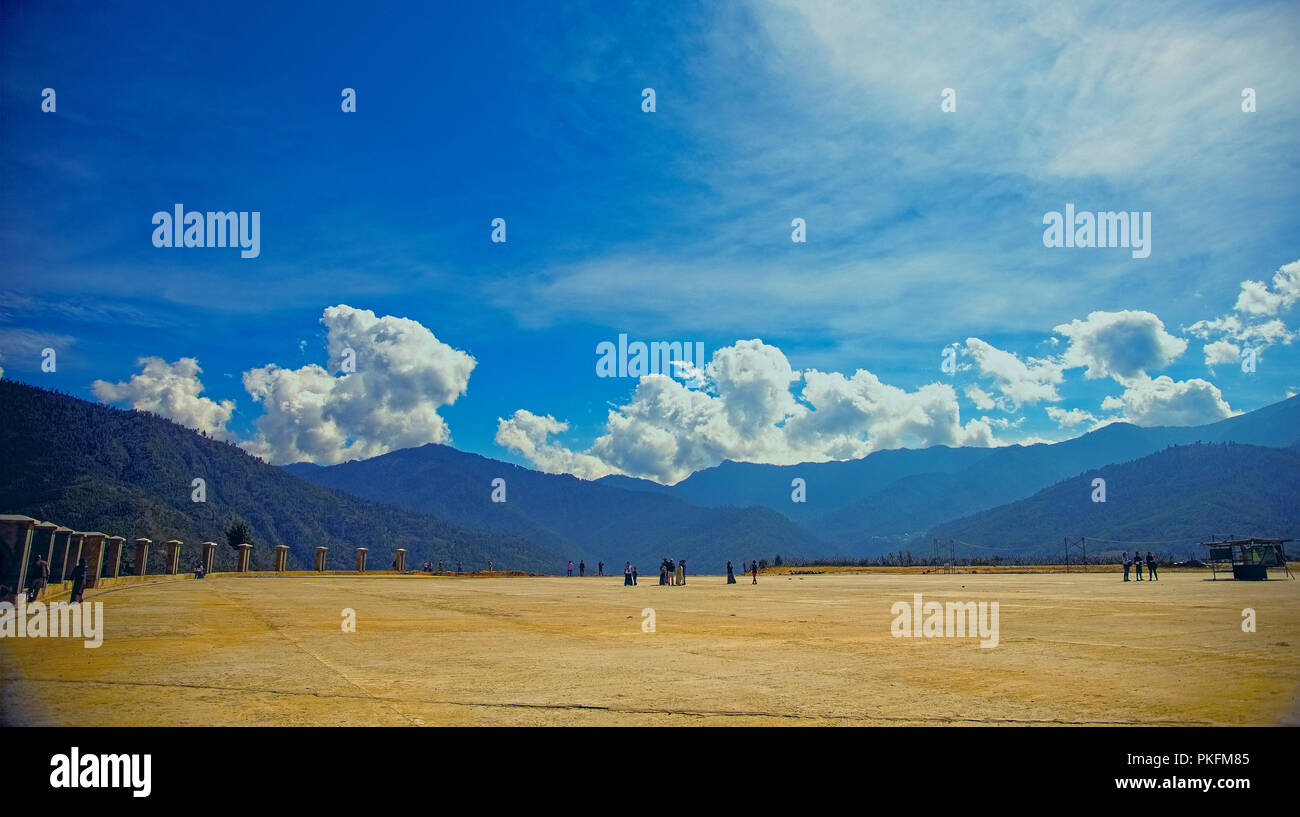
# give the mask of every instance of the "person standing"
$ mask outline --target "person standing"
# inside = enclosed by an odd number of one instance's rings
[[[488,565],[488,572],[491,573],[494,571],[494,565],[492,560],[489,560]]]
[[[1131,560],[1126,551],[1123,554],[1123,566],[1124,576],[1123,581],[1126,582],[1130,581]]]
[[[603,567],[604,565],[603,561],[598,561],[598,576],[603,577]]]
[[[736,584],[736,580],[734,574],[734,570],[733,563],[729,560],[727,563],[727,584]]]
[[[49,574],[49,565],[39,553],[29,572],[29,584],[27,594],[27,602],[34,602],[46,588]]]
[[[667,584],[667,560],[665,559],[661,561],[660,568],[660,572],[659,585],[663,586]]]
[[[1142,580],[1142,560],[1139,552],[1135,551],[1133,558],[1134,565],[1134,569],[1136,576],[1136,581],[1141,582]]]
[[[669,558],[667,563],[669,578],[669,586],[676,586],[676,564],[673,559]]]
[[[585,560],[580,560],[579,565],[579,577],[585,577]]]
[[[751,563],[751,568],[753,579],[752,584],[757,585],[758,565],[756,560]]]
[[[625,563],[625,579],[624,586],[633,586],[632,575],[632,568],[630,561]]]
[[[70,596],[70,601],[77,603],[81,603],[87,574],[87,561],[82,557],[72,572],[71,576],[72,584]]]
[[[632,583],[634,587],[638,584],[638,574],[636,566],[632,566]]]
[[[1146,559],[1149,581],[1158,581],[1156,560],[1152,552],[1148,551]]]
[[[567,564],[567,576],[571,577],[573,575],[574,563],[570,560]]]
[[[686,561],[683,559],[678,562],[677,582],[678,586],[683,586],[686,582]]]

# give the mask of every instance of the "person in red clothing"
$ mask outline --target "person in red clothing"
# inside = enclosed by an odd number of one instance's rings
[[[753,579],[751,583],[757,585],[757,580],[758,566],[757,561],[753,561],[751,565],[751,570]]]

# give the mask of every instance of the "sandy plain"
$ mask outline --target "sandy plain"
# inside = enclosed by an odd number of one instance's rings
[[[622,578],[463,578],[415,576],[220,576],[125,587],[86,598],[104,603],[103,646],[88,650],[79,639],[0,638],[0,722],[10,725],[944,725],[1141,725],[1300,724],[1300,581],[1214,582],[1198,571],[1163,573],[1159,582],[1122,582],[1117,574],[865,574],[761,575],[755,587],[746,575],[730,587],[721,576],[691,576],[684,587],[623,586]],[[925,601],[999,602],[999,644],[985,649],[973,638],[899,638],[891,634],[892,605],[920,593]],[[1242,632],[1243,609],[1256,613],[1256,633]],[[355,610],[356,632],[343,632],[344,608]],[[643,631],[646,608],[654,609],[655,632]]]

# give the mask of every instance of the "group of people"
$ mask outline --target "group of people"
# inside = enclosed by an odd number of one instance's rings
[[[444,564],[442,560],[437,561],[436,571],[431,561],[427,560],[422,565],[423,572],[433,573],[434,572],[440,573],[445,572],[444,568]],[[458,562],[456,568],[457,573],[463,572],[462,562]],[[488,561],[488,572],[493,572],[494,567],[492,561]]]
[[[683,586],[686,582],[686,563],[685,559],[675,560],[666,558],[661,561],[659,586]],[[638,574],[637,569],[630,561],[625,563],[624,580],[624,586],[636,586],[638,582]],[[736,584],[733,562],[727,561],[727,584]],[[747,569],[752,574],[752,584],[757,584],[757,577],[759,569],[758,561],[754,560]],[[742,572],[747,571],[742,563]],[[603,561],[601,565],[603,576]]]
[[[1130,569],[1134,569],[1136,573],[1136,581],[1143,581],[1142,572],[1143,560],[1140,552],[1135,551],[1131,559],[1125,551],[1123,558],[1124,577],[1122,581],[1130,581]],[[1148,550],[1145,560],[1150,581],[1158,581],[1157,562],[1152,552]]]
[[[43,593],[47,586],[51,568],[42,555],[38,554],[28,570],[28,578],[26,590],[26,600],[30,603],[36,601]],[[72,582],[69,601],[76,603],[81,603],[83,597],[88,570],[88,565],[85,559],[81,557],[69,577]]]
[[[670,558],[665,558],[661,561],[659,585],[676,586],[683,586],[686,581],[686,561],[683,559],[675,561]]]
[[[727,563],[727,584],[736,584],[733,564],[730,560]],[[749,571],[752,575],[752,584],[757,584],[757,578],[759,567],[756,560],[750,564]],[[742,562],[742,573],[745,569],[744,565]]]
[[[584,577],[586,574],[586,569],[585,560],[580,560],[577,567],[579,577]],[[604,561],[598,561],[597,565],[598,571],[596,575],[600,576],[604,576]],[[573,576],[574,564],[571,559],[567,564],[567,576]]]

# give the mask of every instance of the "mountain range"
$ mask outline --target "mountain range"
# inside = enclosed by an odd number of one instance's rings
[[[434,443],[328,467],[304,463],[273,467],[227,444],[148,413],[122,410],[0,379],[0,510],[125,536],[223,542],[226,524],[243,520],[254,530],[254,565],[269,565],[273,544],[289,544],[292,566],[310,566],[316,545],[328,545],[331,567],[350,567],[355,546],[369,547],[371,568],[388,567],[395,547],[405,547],[411,567],[427,559],[481,570],[491,558],[497,567],[556,573],[571,559],[618,574],[626,560],[652,575],[661,558],[687,559],[692,572],[719,572],[728,560],[869,557],[904,549],[926,556],[933,537],[953,537],[984,553],[1054,553],[1064,535],[1114,540],[1193,541],[1217,533],[1270,536],[1297,535],[1300,397],[1204,426],[1144,428],[1117,422],[1065,442],[996,448],[932,448],[879,451],[859,460],[779,466],[727,461],[670,486],[621,476],[589,481],[532,470]],[[1107,503],[1091,502],[1091,480],[1107,479]],[[193,502],[193,479],[205,479],[206,502]],[[793,480],[803,479],[806,502],[792,501]],[[233,562],[233,553],[221,548],[218,566]]]

